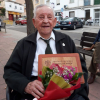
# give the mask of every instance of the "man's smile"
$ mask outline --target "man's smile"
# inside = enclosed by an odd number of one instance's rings
[[[51,26],[47,25],[49,26],[41,26],[44,28],[49,28]]]

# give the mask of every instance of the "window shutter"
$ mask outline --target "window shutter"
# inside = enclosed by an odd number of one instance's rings
[[[94,0],[94,5],[100,4],[100,0]]]

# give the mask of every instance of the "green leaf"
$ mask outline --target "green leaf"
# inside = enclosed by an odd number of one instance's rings
[[[83,73],[82,73],[75,73],[75,74],[72,79],[73,80],[79,80],[77,79],[83,75]]]
[[[53,72],[53,70],[47,67],[47,70],[51,72]]]
[[[43,80],[44,80],[44,77],[41,75],[38,76]]]
[[[45,84],[44,85],[45,89],[46,89],[49,83],[49,82]]]
[[[83,74],[84,73],[82,73],[78,73],[78,79],[80,76],[80,79]]]

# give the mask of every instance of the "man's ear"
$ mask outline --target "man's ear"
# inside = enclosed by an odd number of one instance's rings
[[[34,27],[36,28],[36,25],[34,17],[32,20],[33,22]]]
[[[54,22],[54,28],[57,22],[57,19],[55,17]]]

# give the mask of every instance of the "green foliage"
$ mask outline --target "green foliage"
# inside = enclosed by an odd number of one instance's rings
[[[79,77],[80,79],[83,74],[84,73],[75,73],[75,74],[72,79],[73,80],[78,80]]]
[[[44,73],[45,73],[45,76],[41,75],[38,76],[42,79],[42,82],[45,88],[46,89],[48,85],[53,74],[53,70],[49,69],[51,68],[45,67],[46,69]]]
[[[5,16],[5,10],[6,12],[5,8],[2,8],[1,11],[1,15],[4,16]]]

